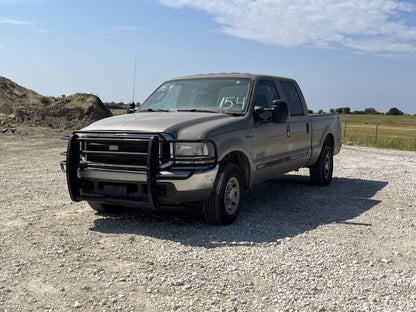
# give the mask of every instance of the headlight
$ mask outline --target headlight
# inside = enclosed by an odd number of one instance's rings
[[[215,148],[213,143],[209,142],[189,142],[184,141],[180,142],[174,142],[174,155],[176,164],[211,164],[216,162],[216,153]]]
[[[196,156],[198,157],[209,156],[209,152],[208,143],[191,143],[183,142],[181,143],[175,143],[175,156],[184,157],[189,157]]]

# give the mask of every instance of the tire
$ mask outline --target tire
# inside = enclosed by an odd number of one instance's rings
[[[103,204],[96,202],[92,201],[94,202],[88,202],[91,208],[100,213],[112,213],[122,209],[122,207],[113,206],[111,205]]]
[[[333,171],[333,156],[332,149],[329,145],[324,145],[322,149],[319,157],[315,164],[310,167],[310,180],[312,185],[326,186],[329,185],[332,179]]]
[[[213,191],[210,197],[202,202],[205,220],[209,223],[217,225],[228,225],[235,221],[239,213],[242,197],[243,185],[243,181],[241,169],[235,163],[227,163],[222,166],[221,167],[214,184]]]

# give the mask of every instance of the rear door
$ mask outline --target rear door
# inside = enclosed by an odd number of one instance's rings
[[[304,112],[303,98],[302,94],[297,84],[290,80],[279,80],[279,83],[282,90],[283,96],[288,105],[290,119],[288,119],[287,130],[288,144],[292,166],[299,168],[305,166],[309,159],[311,154],[311,124],[308,112]]]

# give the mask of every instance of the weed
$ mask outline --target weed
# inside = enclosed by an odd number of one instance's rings
[[[51,99],[50,98],[46,96],[43,96],[39,98],[39,101],[45,106],[46,106],[51,103]]]

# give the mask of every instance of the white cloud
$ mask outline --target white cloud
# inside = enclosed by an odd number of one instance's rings
[[[26,21],[15,20],[0,16],[0,24],[20,25],[32,25],[33,23]]]
[[[48,30],[36,27],[31,27],[31,30],[34,32],[41,34],[50,34],[50,30],[49,32]]]
[[[29,29],[34,32],[42,34],[49,34],[50,32],[44,29],[37,27],[37,24],[32,22],[19,20],[10,19],[5,17],[1,17],[0,15],[0,24],[6,24],[10,25],[23,26]]]
[[[416,25],[407,25],[404,15],[414,16],[416,9],[416,5],[409,2],[394,0],[231,0],[227,1],[219,0],[158,0],[164,5],[175,8],[189,7],[211,13],[217,22],[222,25],[222,31],[233,36],[288,47],[294,47],[303,45],[317,47],[347,47],[364,52],[391,55],[391,54],[416,56]]]

